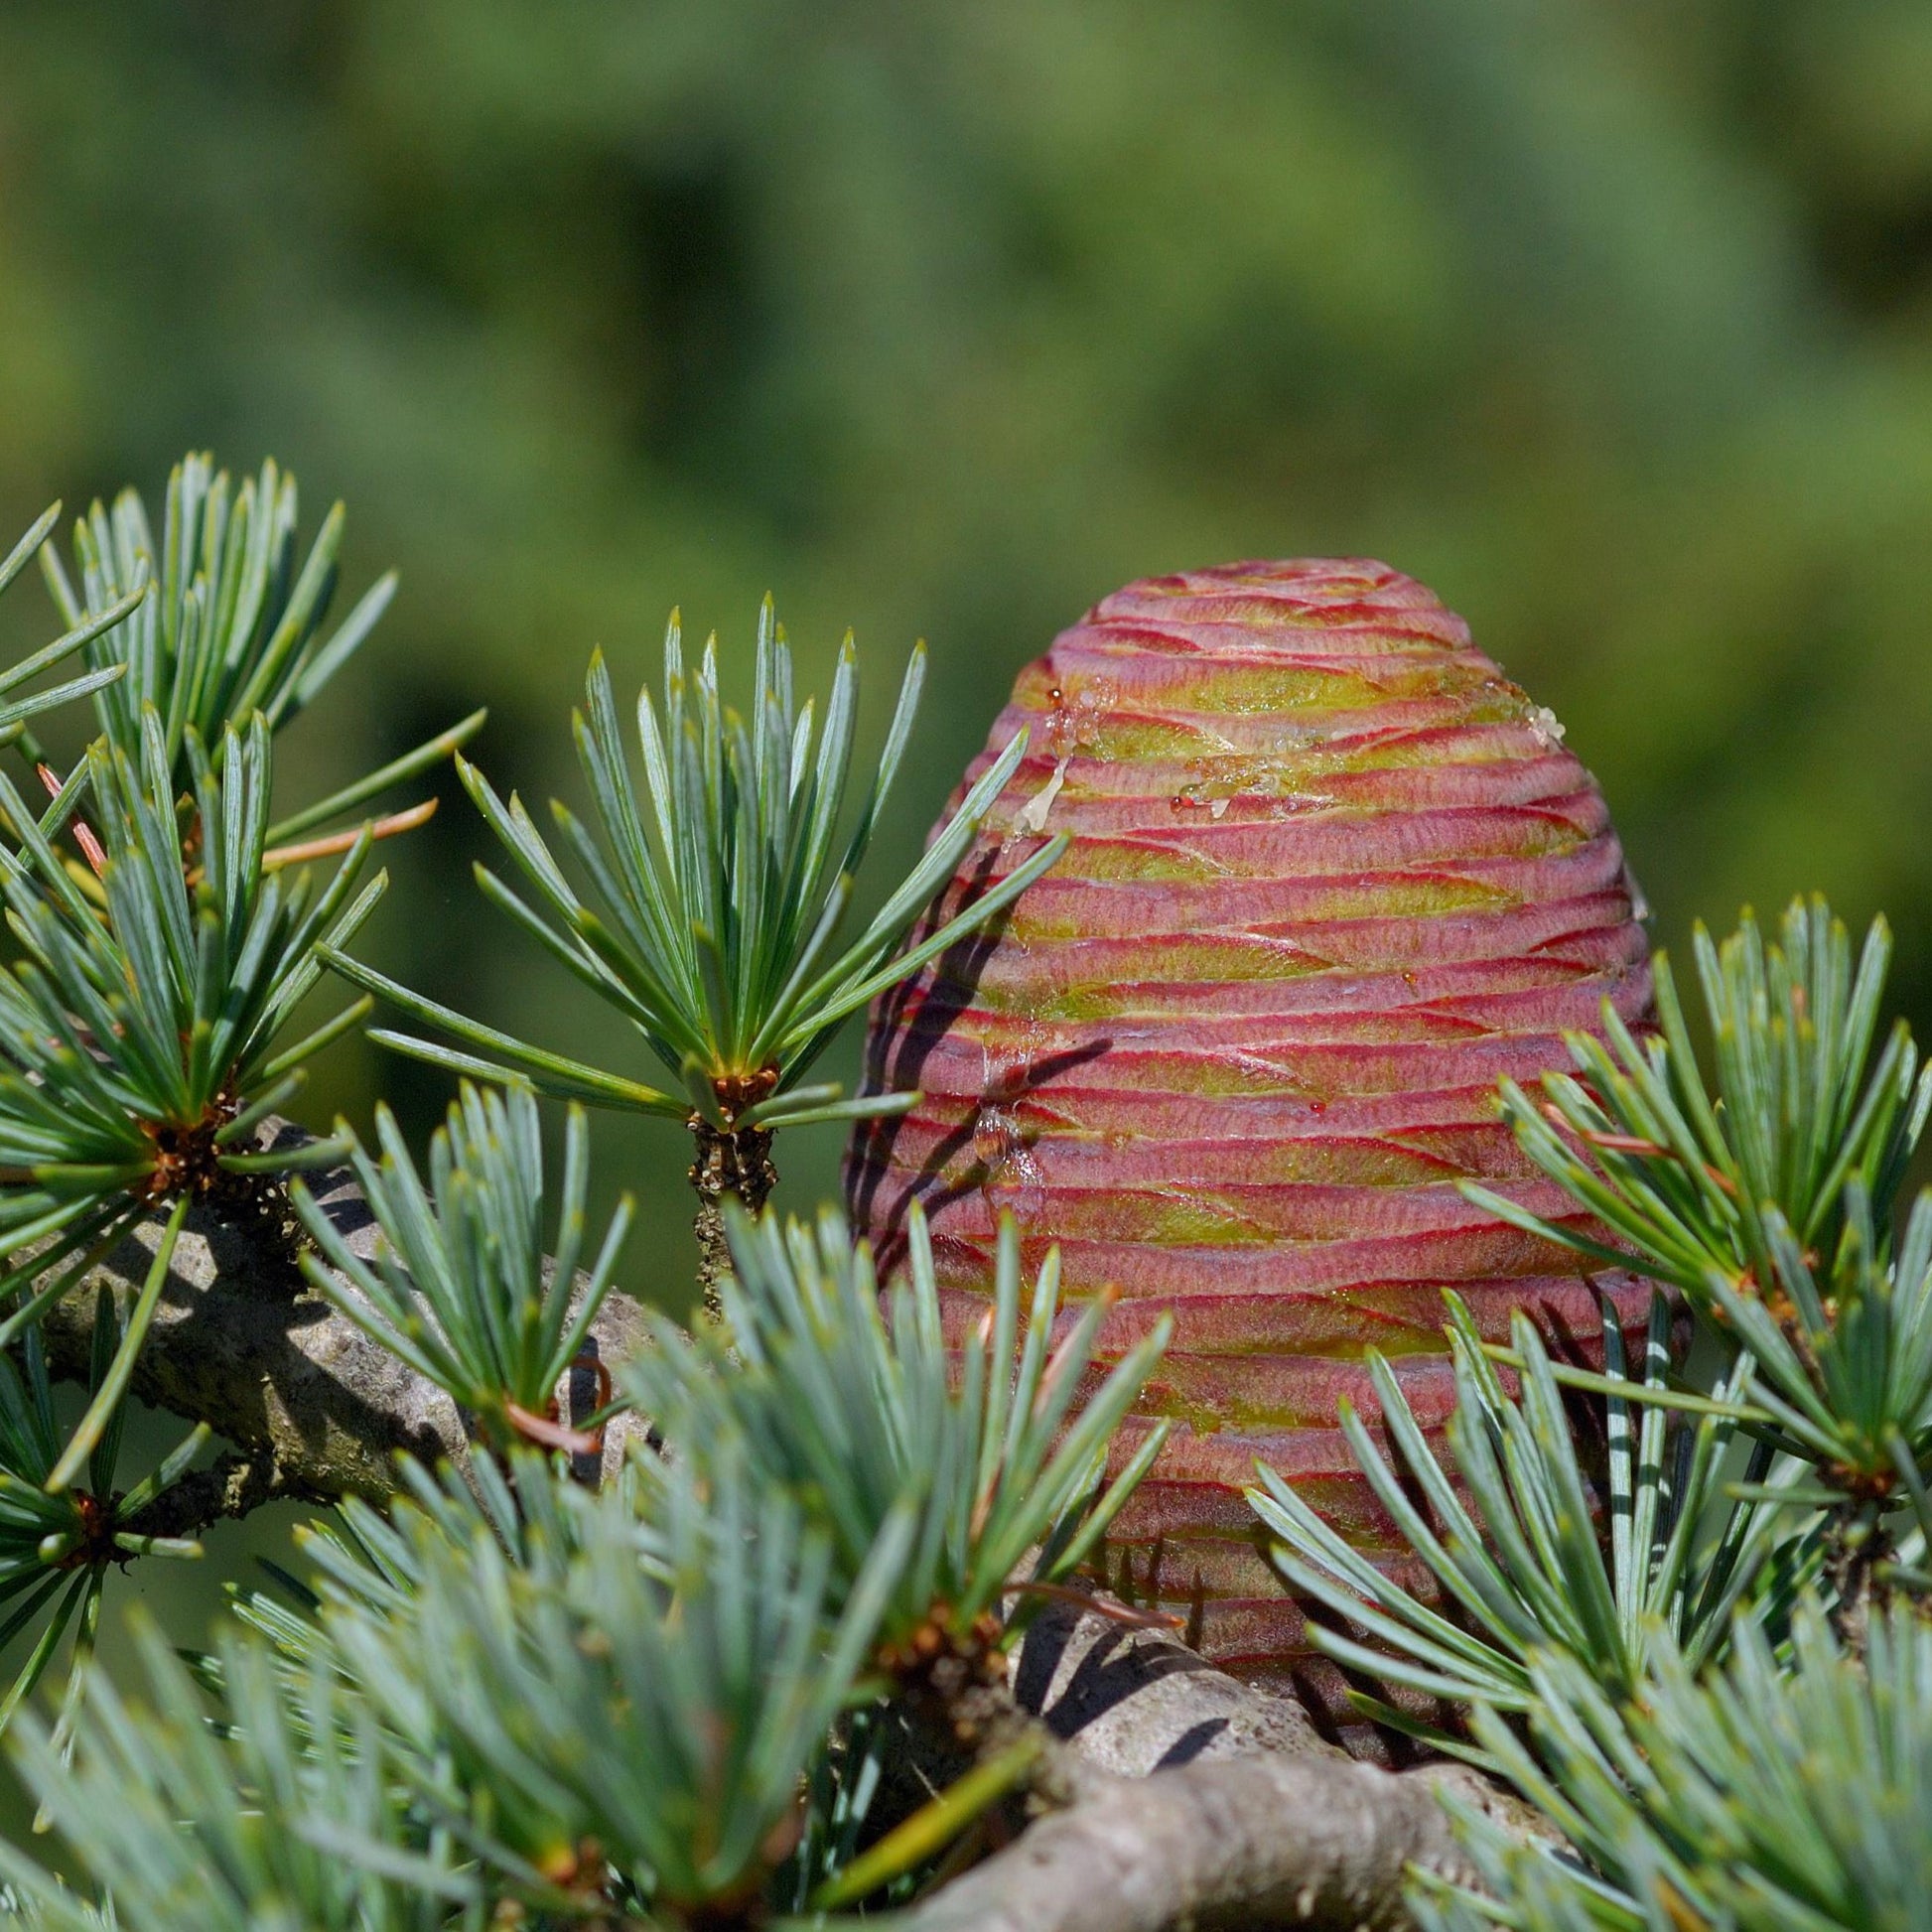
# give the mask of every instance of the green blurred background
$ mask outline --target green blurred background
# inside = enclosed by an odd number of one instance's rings
[[[0,534],[131,479],[153,493],[191,444],[245,468],[272,452],[300,476],[311,525],[336,495],[350,505],[345,598],[395,563],[402,595],[342,690],[287,741],[290,794],[350,774],[486,701],[480,760],[499,785],[573,793],[566,717],[595,641],[631,686],[650,670],[670,606],[744,658],[767,587],[818,683],[846,624],[859,634],[876,734],[913,636],[931,640],[935,677],[880,873],[906,860],[1021,666],[1096,598],[1129,577],[1244,556],[1367,552],[1421,576],[1472,621],[1479,642],[1562,716],[1610,797],[1663,940],[1816,886],[1860,919],[1882,904],[1901,932],[1900,1002],[1932,1021],[1932,38],[1926,0],[1194,0],[1187,6],[1075,1],[251,0],[249,5],[9,0],[0,9]],[[426,991],[579,1052],[637,1067],[639,1049],[475,897],[479,828],[461,796],[391,860],[399,883],[361,949]],[[600,1140],[603,1183],[643,1196],[632,1284],[672,1304],[689,1294],[680,1133],[609,1122]],[[420,1134],[446,1097],[436,1077],[355,1043],[328,1063],[310,1112],[365,1114],[385,1091]],[[780,1149],[794,1205],[832,1188],[837,1135]],[[33,583],[0,605],[0,649],[53,632]]]

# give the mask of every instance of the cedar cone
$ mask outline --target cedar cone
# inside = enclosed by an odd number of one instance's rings
[[[911,1200],[929,1216],[949,1324],[963,1332],[983,1309],[999,1214],[1016,1216],[1030,1268],[1058,1244],[1069,1302],[1113,1292],[1101,1352],[1114,1356],[1166,1310],[1176,1333],[1139,1414],[1176,1418],[1175,1435],[1113,1538],[1139,1589],[1191,1616],[1205,1651],[1225,1667],[1333,1700],[1340,1682],[1307,1651],[1301,1614],[1263,1562],[1241,1489],[1262,1457],[1357,1543],[1400,1564],[1399,1539],[1358,1476],[1335,1422],[1340,1399],[1376,1413],[1362,1354],[1380,1348],[1426,1426],[1441,1428],[1452,1401],[1440,1290],[1452,1286],[1496,1339],[1516,1308],[1534,1310],[1562,1348],[1590,1360],[1601,1286],[1635,1322],[1646,1297],[1627,1276],[1582,1277],[1577,1258],[1504,1225],[1462,1200],[1455,1177],[1476,1174],[1552,1218],[1582,1219],[1574,1203],[1526,1166],[1496,1111],[1495,1081],[1570,1065],[1561,1033],[1599,1027],[1602,1002],[1641,1025],[1651,993],[1637,895],[1600,793],[1555,722],[1471,643],[1467,625],[1420,584],[1374,561],[1254,562],[1143,581],[1108,597],[1024,672],[961,790],[1023,724],[1030,750],[934,913],[942,917],[1062,830],[1072,846],[994,933],[972,936],[874,1008],[867,1085],[923,1094],[905,1117],[858,1124],[846,1171],[852,1215],[892,1266]]]

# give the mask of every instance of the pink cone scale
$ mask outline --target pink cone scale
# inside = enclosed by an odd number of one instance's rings
[[[1495,1109],[1495,1081],[1569,1065],[1563,1032],[1599,1027],[1602,1001],[1641,1023],[1651,994],[1634,889],[1601,795],[1551,717],[1473,646],[1466,624],[1419,583],[1373,561],[1255,562],[1143,581],[1108,597],[1022,674],[963,789],[1023,724],[1031,747],[939,908],[996,881],[1056,832],[1072,844],[995,932],[969,941],[875,1007],[868,1051],[869,1086],[922,1093],[905,1117],[860,1124],[846,1169],[851,1209],[890,1265],[913,1200],[928,1214],[949,1321],[962,1330],[980,1318],[1000,1215],[1015,1215],[1031,1267],[1057,1243],[1069,1298],[1117,1297],[1102,1336],[1111,1355],[1171,1311],[1175,1337],[1142,1408],[1179,1427],[1113,1538],[1143,1591],[1197,1619],[1203,1648],[1230,1669],[1333,1695],[1338,1683],[1308,1651],[1300,1614],[1260,1558],[1243,1490],[1262,1458],[1357,1543],[1392,1555],[1397,1539],[1355,1469],[1335,1423],[1340,1399],[1375,1414],[1363,1353],[1382,1350],[1424,1423],[1439,1428],[1451,1402],[1441,1290],[1453,1287],[1498,1340],[1514,1308],[1530,1308],[1587,1358],[1600,1287],[1640,1305],[1627,1277],[1580,1278],[1577,1261],[1463,1201],[1454,1181],[1476,1175],[1557,1220],[1576,1209],[1526,1167]]]

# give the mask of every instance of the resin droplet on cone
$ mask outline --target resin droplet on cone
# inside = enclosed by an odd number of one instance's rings
[[[1569,1064],[1560,1034],[1597,1026],[1604,997],[1633,1022],[1648,1009],[1646,950],[1621,853],[1598,789],[1544,711],[1472,646],[1466,625],[1422,585],[1371,561],[1248,563],[1138,583],[1106,599],[1022,674],[989,745],[1031,726],[1030,750],[948,897],[994,881],[1057,831],[1073,844],[995,937],[974,940],[881,1003],[872,1020],[870,1085],[924,1093],[905,1118],[860,1126],[847,1169],[854,1216],[890,1254],[913,1198],[929,1215],[952,1320],[977,1317],[1000,1212],[1016,1215],[1033,1263],[1057,1241],[1071,1297],[1119,1294],[1106,1333],[1115,1351],[1169,1309],[1176,1337],[1144,1408],[1181,1425],[1116,1537],[1171,1607],[1204,1597],[1204,1648],[1247,1675],[1297,1674],[1333,1693],[1332,1674],[1308,1659],[1300,1617],[1260,1559],[1242,1490],[1260,1456],[1366,1548],[1396,1546],[1335,1427],[1339,1398],[1375,1410],[1361,1356],[1372,1345],[1391,1358],[1419,1415],[1439,1426],[1450,1403],[1440,1290],[1453,1286],[1497,1338],[1519,1305],[1583,1341],[1599,1325],[1593,1293],[1571,1258],[1484,1215],[1460,1198],[1454,1178],[1480,1174],[1555,1218],[1575,1210],[1523,1164],[1494,1109],[1495,1080]]]

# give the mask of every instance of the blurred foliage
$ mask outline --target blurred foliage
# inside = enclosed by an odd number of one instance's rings
[[[305,795],[488,701],[481,762],[530,795],[572,791],[566,714],[594,642],[634,689],[674,603],[747,661],[760,593],[776,589],[810,687],[823,688],[845,623],[882,667],[927,634],[935,671],[884,876],[905,861],[1020,666],[1096,597],[1133,575],[1251,554],[1377,553],[1436,586],[1504,664],[1558,710],[1607,788],[1664,935],[1816,886],[1857,918],[1882,902],[1900,930],[1906,1010],[1932,1023],[1931,627],[1923,586],[1932,547],[1932,16],[1920,0],[1197,0],[1196,5],[640,0],[12,0],[0,13],[0,529],[132,479],[152,489],[191,445],[245,470],[271,451],[305,480],[308,519],[347,497],[346,597],[397,564],[403,589],[359,669],[287,742]],[[616,1026],[489,913],[466,877],[485,835],[456,796],[396,860],[400,889],[365,937],[369,956],[415,986],[506,1026],[541,999],[555,1043],[596,1058]],[[392,1094],[419,1135],[448,1097],[438,1076],[345,1044],[318,1074],[314,1118]],[[679,1129],[610,1122],[603,1174],[640,1187],[646,1219],[686,1218]],[[787,1145],[787,1195],[798,1206],[830,1188],[840,1136]],[[53,634],[27,593],[4,612],[6,649]],[[883,732],[891,679],[868,690],[868,729]]]

